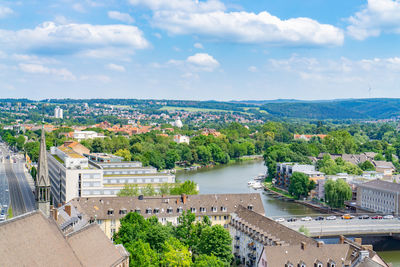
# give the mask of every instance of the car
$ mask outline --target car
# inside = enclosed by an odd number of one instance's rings
[[[383,217],[379,215],[378,215],[371,217],[371,219],[383,219]]]
[[[328,220],[335,220],[338,218],[335,216],[329,216],[325,219]]]
[[[367,215],[361,215],[357,218],[364,220],[362,219],[367,219],[371,218]]]
[[[341,218],[346,220],[350,220],[354,218],[355,217],[349,214],[344,214]]]
[[[383,216],[383,219],[394,219],[394,216],[392,215],[387,215]]]
[[[286,220],[283,218],[279,218],[274,221],[278,222],[283,222]]]
[[[301,221],[312,221],[312,218],[308,216],[306,217],[301,218]]]
[[[320,221],[321,221],[325,219],[324,217],[320,216],[317,217],[313,220]]]
[[[295,222],[298,220],[295,218],[291,218],[287,219],[287,222]]]

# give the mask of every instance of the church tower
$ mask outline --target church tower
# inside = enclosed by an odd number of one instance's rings
[[[42,129],[40,147],[39,153],[38,168],[36,182],[36,201],[37,209],[41,210],[46,216],[50,217],[50,182],[48,172],[47,153],[46,151],[45,132],[43,127]]]

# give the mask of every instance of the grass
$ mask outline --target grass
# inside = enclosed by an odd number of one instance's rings
[[[13,214],[11,205],[10,204],[8,211],[8,219],[9,219],[13,217]]]
[[[64,164],[64,162],[60,157],[56,155],[52,155],[54,158],[62,164]]]
[[[272,182],[264,182],[264,185],[269,189],[273,191],[283,195],[288,198],[293,199],[295,199],[295,197],[294,197],[287,192],[287,191],[277,188],[272,185]]]

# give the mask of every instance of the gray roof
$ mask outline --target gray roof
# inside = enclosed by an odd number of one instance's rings
[[[1,266],[115,266],[116,263],[126,259],[126,253],[121,255],[120,248],[115,247],[108,239],[97,225],[91,225],[69,236],[65,236],[60,230],[55,222],[51,218],[47,218],[39,211],[35,211],[0,223],[0,246]]]
[[[359,185],[359,187],[366,188],[377,189],[392,192],[396,193],[400,193],[400,184],[386,181],[381,180],[377,179],[377,180],[370,181]]]
[[[146,218],[154,215],[158,217],[175,217],[181,214],[177,209],[188,210],[194,207],[196,215],[228,215],[234,212],[239,205],[252,205],[254,211],[264,215],[264,207],[259,193],[253,193],[249,194],[205,194],[181,196],[171,196],[143,197],[143,200],[138,197],[101,197],[79,198],[73,199],[70,203],[80,211],[92,219],[119,219],[125,216],[126,212],[134,212],[140,209],[140,214]],[[204,212],[200,212],[200,208],[205,208]],[[146,213],[147,209],[151,210],[151,213]],[[171,209],[171,213],[167,213],[167,209]],[[212,207],[217,210],[212,211]]]

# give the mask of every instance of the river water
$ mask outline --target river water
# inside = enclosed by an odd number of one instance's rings
[[[258,160],[256,161],[248,161],[222,166],[218,166],[210,168],[205,168],[193,171],[178,172],[176,178],[182,181],[189,180],[196,182],[199,186],[201,194],[226,193],[243,193],[260,192],[265,210],[265,215],[273,217],[296,215],[312,215],[318,213],[314,210],[300,204],[276,199],[260,190],[255,190],[247,186],[247,182],[251,180],[258,175],[266,172],[266,168],[262,160]],[[386,251],[379,254],[388,262],[392,262],[394,267],[400,267],[400,250],[394,251]]]

